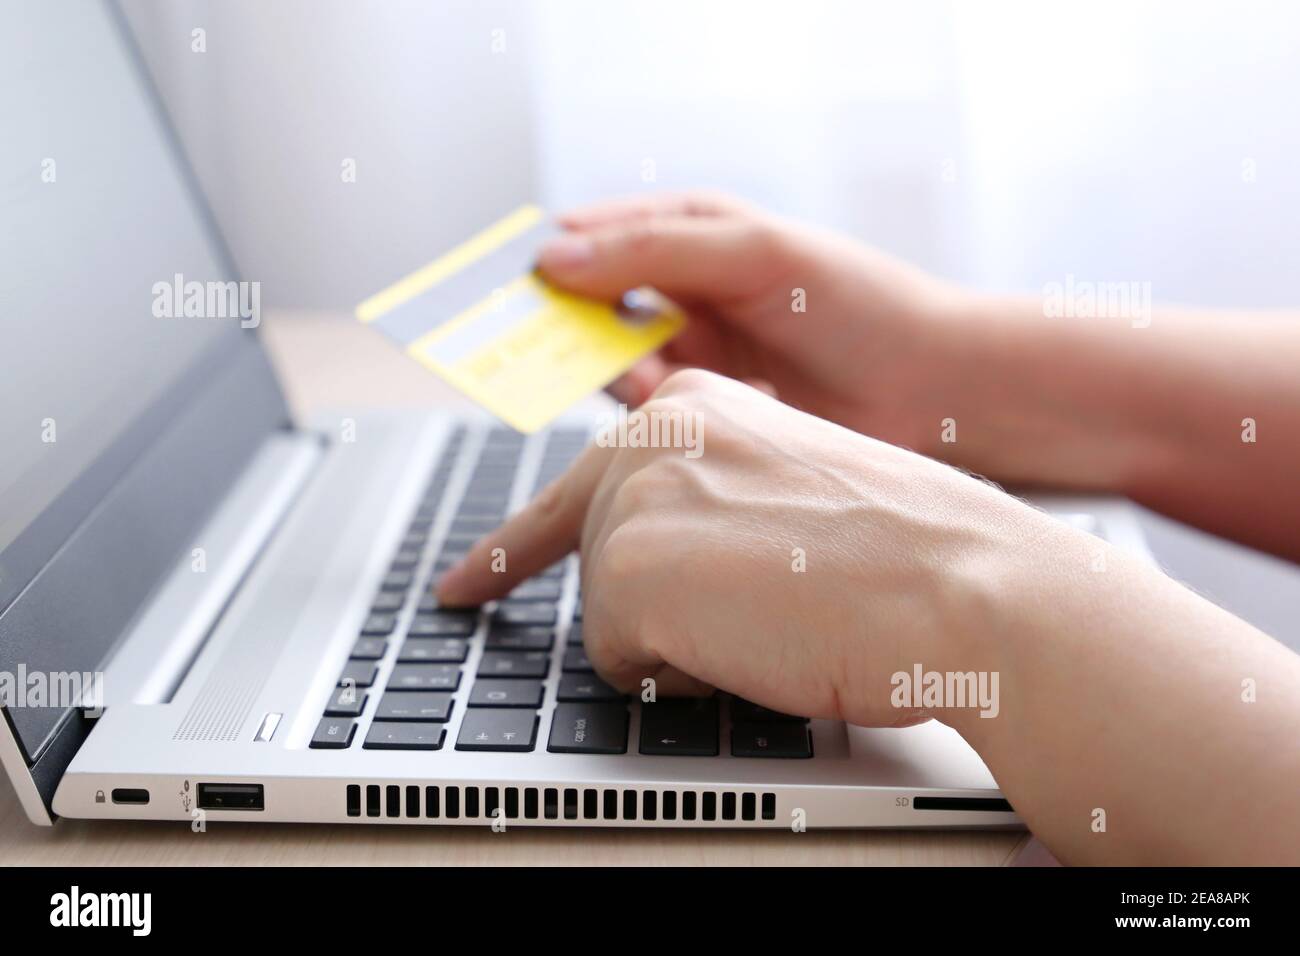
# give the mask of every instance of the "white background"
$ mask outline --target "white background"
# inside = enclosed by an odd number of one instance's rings
[[[1149,281],[1157,301],[1293,305],[1300,248],[1300,4],[1281,2],[781,2],[717,0],[432,0],[428,2],[127,0],[134,22],[245,271],[265,282],[272,303],[344,308],[528,197],[556,206],[637,190],[705,185],[734,190],[787,213],[839,227],[947,275],[992,289],[1037,289],[1050,280]],[[358,183],[340,183],[342,157],[358,159]],[[189,51],[192,27],[208,29],[206,55]]]

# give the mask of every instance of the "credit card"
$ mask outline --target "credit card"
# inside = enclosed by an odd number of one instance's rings
[[[542,428],[575,403],[604,387],[644,356],[658,349],[678,332],[686,320],[679,310],[650,290],[636,290],[617,306],[569,294],[545,283],[532,271],[539,249],[560,228],[537,206],[526,204],[437,259],[360,303],[355,317],[382,332],[413,358],[520,432],[530,433]]]

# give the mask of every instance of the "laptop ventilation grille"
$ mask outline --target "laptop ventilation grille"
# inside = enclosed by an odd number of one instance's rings
[[[630,788],[570,788],[435,786],[354,784],[346,786],[346,815],[353,818],[483,819],[486,823],[498,818],[510,821],[692,821],[712,822],[776,820],[776,796],[771,792],[669,790]]]

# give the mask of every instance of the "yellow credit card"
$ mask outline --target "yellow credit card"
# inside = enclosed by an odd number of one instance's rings
[[[408,354],[520,432],[530,433],[543,427],[576,402],[602,388],[644,356],[658,349],[679,331],[685,320],[680,311],[648,290],[637,290],[617,306],[576,296],[548,286],[532,270],[541,244],[560,230],[537,206],[525,205],[457,247],[358,305],[356,318],[379,329]]]

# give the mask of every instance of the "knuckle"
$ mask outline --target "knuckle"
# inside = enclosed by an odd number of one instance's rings
[[[613,509],[618,515],[629,516],[641,513],[652,508],[658,495],[657,483],[649,473],[651,469],[646,468],[628,477],[619,487],[613,496]]]
[[[634,520],[620,525],[605,542],[584,594],[589,596],[592,606],[586,613],[584,636],[590,643],[589,650],[596,652],[606,661],[627,656],[629,652],[642,652],[653,649],[653,644],[647,642],[647,636],[661,630],[656,625],[657,613],[646,597],[654,589],[646,587],[663,563],[662,554],[655,551],[656,540],[643,523]]]
[[[661,399],[674,398],[713,391],[723,386],[725,378],[715,373],[703,369],[689,368],[675,371],[664,380],[651,396],[650,403]],[[674,410],[670,408],[662,410]]]
[[[596,613],[592,612],[584,622],[584,645],[589,659],[605,680],[617,687],[617,682],[610,679],[620,670],[623,659],[623,642],[625,638],[612,617],[604,612]]]
[[[640,579],[647,567],[647,562],[650,558],[644,545],[639,540],[639,536],[634,525],[624,524],[613,531],[603,544],[597,565],[593,570],[590,582],[590,593],[602,605],[613,599],[615,606],[622,604],[629,583],[633,584],[632,593],[636,592],[635,583]]]

